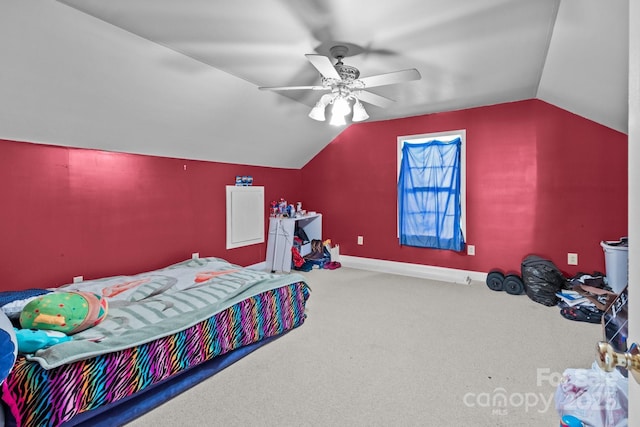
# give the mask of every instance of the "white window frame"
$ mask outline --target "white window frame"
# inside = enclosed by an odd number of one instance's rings
[[[396,184],[398,183],[402,159],[402,149],[404,141],[410,144],[417,144],[429,142],[434,140],[449,141],[459,137],[461,140],[460,190],[460,202],[461,206],[460,227],[466,243],[467,238],[466,227],[466,130],[463,129],[433,133],[415,135],[397,136],[397,169]],[[397,213],[397,236],[399,239],[399,214],[398,197],[396,197]]]

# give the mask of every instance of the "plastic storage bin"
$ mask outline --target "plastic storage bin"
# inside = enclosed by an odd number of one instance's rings
[[[610,241],[602,241],[601,243],[605,256],[605,265],[607,281],[608,284],[614,292],[618,294],[622,292],[628,283],[628,239],[625,237],[616,242]]]

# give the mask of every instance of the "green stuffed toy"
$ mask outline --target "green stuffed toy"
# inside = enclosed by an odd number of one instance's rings
[[[38,297],[29,302],[23,309],[20,315],[20,326],[25,329],[37,329],[58,331],[70,335],[97,325],[106,317],[108,309],[107,300],[99,295],[89,292],[71,291],[69,292],[52,292]]]

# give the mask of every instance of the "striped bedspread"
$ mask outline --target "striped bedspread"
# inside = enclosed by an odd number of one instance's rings
[[[280,275],[240,267],[218,258],[201,258],[182,262],[163,269],[131,276],[120,276],[88,281],[68,285],[55,289],[61,291],[79,290],[97,293],[107,298],[109,305],[107,318],[98,325],[74,335],[72,341],[61,343],[28,356],[28,360],[37,362],[46,370],[73,362],[138,346],[184,330],[243,300],[267,291],[305,280],[298,274]]]
[[[9,376],[2,385],[2,399],[9,410],[10,424],[22,427],[57,427],[73,421],[74,416],[121,400],[136,394],[207,361],[236,349],[283,333],[301,325],[305,319],[305,306],[310,290],[304,282],[298,282],[262,292],[243,300],[181,331],[141,345],[59,366],[51,369],[44,369],[40,364],[20,357]]]

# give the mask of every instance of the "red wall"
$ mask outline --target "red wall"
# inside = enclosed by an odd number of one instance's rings
[[[552,259],[565,273],[604,271],[604,257],[599,241],[616,239],[627,234],[627,136],[538,100],[534,100],[379,122],[351,125],[300,171],[115,153],[0,140],[0,290],[58,286],[81,274],[87,279],[118,274],[131,274],[160,267],[189,258],[193,251],[205,256],[218,256],[245,266],[264,261],[266,244],[225,250],[225,185],[233,184],[236,175],[253,175],[255,185],[264,185],[266,202],[282,197],[323,213],[323,237],[341,245],[342,254],[485,272],[495,268],[518,270],[523,257],[532,252]],[[396,136],[437,132],[467,129],[467,242],[476,246],[476,255],[399,246],[396,234]],[[566,265],[567,252],[579,253],[579,266]],[[356,236],[364,235],[364,246],[356,245]]]
[[[0,140],[0,264],[1,290],[57,286],[71,281],[72,277],[82,275],[87,279],[117,274],[130,274],[161,267],[190,258],[193,251],[205,256],[217,256],[242,265],[258,263],[265,260],[265,245],[256,245],[230,250],[225,250],[226,228],[226,197],[225,186],[234,184],[236,175],[253,175],[255,185],[264,186],[266,201],[283,197],[293,199],[300,194],[301,171],[116,153]]]
[[[341,245],[341,254],[486,272],[492,269],[519,270],[521,261],[528,254],[533,253],[549,258],[568,275],[583,272],[604,271],[604,255],[599,243],[603,240],[614,240],[627,234],[627,136],[538,100],[520,102],[393,120],[352,125],[304,167],[302,173],[306,203],[323,213],[323,237]],[[447,251],[399,246],[396,229],[396,153],[398,136],[448,131],[466,129],[467,165],[467,243],[476,246],[476,256]],[[567,266],[567,252],[579,253],[579,266]],[[364,236],[364,246],[356,245],[358,235]]]

